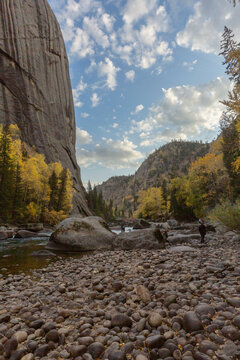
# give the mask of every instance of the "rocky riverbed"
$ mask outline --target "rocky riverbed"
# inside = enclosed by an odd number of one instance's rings
[[[239,253],[240,243],[238,238],[230,233],[225,236],[215,235],[210,236],[206,245],[201,247],[198,240],[188,240],[188,244],[178,246],[168,245],[165,250],[107,251],[84,256],[79,259],[61,259],[43,269],[33,271],[31,275],[10,275],[0,278],[0,360],[63,359],[105,359],[114,360],[135,359],[139,360],[154,359],[181,360],[240,359],[240,274]]]

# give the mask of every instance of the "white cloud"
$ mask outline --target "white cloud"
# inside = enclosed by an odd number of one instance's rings
[[[106,77],[106,84],[109,89],[114,90],[117,85],[116,77],[117,73],[120,69],[120,68],[115,67],[113,63],[109,58],[105,58],[105,62],[100,62],[98,67],[99,69],[99,75],[102,77]]]
[[[81,107],[84,105],[82,101],[75,101],[74,104],[75,106],[80,108]]]
[[[144,109],[144,106],[142,104],[138,104],[140,105],[137,105],[135,111],[130,113],[132,114],[130,115],[136,114],[140,112]]]
[[[195,66],[197,63],[198,62],[196,58],[195,60],[194,60],[191,62],[183,62],[183,66],[188,68],[189,71],[193,71]]]
[[[84,118],[88,118],[90,115],[88,113],[84,112],[82,114],[81,112],[81,117]]]
[[[138,67],[142,69],[148,69],[161,60],[166,61],[172,60],[172,48],[167,42],[163,40],[161,34],[167,32],[169,29],[170,18],[164,6],[159,4],[159,0],[127,0],[125,6],[119,11],[119,15],[121,22],[117,22],[113,16],[105,11],[104,6],[104,2],[95,0],[60,0],[61,6],[57,5],[56,0],[49,0],[54,3],[57,16],[60,22],[65,39],[69,44],[70,54],[81,58],[88,58],[91,62],[91,66],[85,71],[97,70],[100,77],[104,73],[107,78],[107,85],[109,89],[114,90],[116,86],[116,72],[120,69],[113,66],[111,69],[112,59],[116,55],[123,61],[130,65]],[[127,72],[126,76],[128,80],[133,81],[134,77],[133,72]],[[100,56],[100,69],[96,65],[96,55]],[[108,58],[108,64],[106,64],[102,57]],[[106,65],[111,72],[107,75]]]
[[[144,155],[136,149],[136,146],[125,137],[122,141],[103,138],[101,144],[96,144],[95,148],[91,150],[87,150],[82,148],[78,150],[77,155],[78,162],[81,166],[86,167],[92,164],[96,163],[99,165],[114,169],[117,168],[128,168],[132,167],[137,168],[139,165],[139,160],[143,159]]]
[[[83,106],[83,102],[80,99],[81,94],[84,92],[87,87],[87,85],[88,84],[84,83],[82,76],[80,80],[80,81],[76,88],[72,90],[73,95],[74,103],[76,107],[81,107]]]
[[[81,29],[82,28],[77,28],[75,32],[74,38],[72,42],[70,50],[72,54],[77,54],[80,58],[84,58],[89,55],[93,55],[94,53],[94,43],[90,38],[87,32]]]
[[[83,27],[86,32],[87,32],[88,36],[91,36],[95,41],[98,45],[105,49],[105,48],[109,47],[109,43],[108,36],[101,30],[100,25],[97,18],[91,17],[93,18],[85,17],[83,21]]]
[[[92,142],[92,137],[88,132],[77,127],[76,130],[76,141],[77,147],[81,146],[86,145]]]
[[[123,20],[128,24],[138,21],[149,13],[155,8],[157,4],[157,0],[128,0],[126,5],[123,11]]]
[[[100,98],[99,98],[97,93],[93,93],[91,98],[92,106],[93,107],[97,107],[99,104]]]
[[[220,50],[220,46],[221,36],[224,30],[225,25],[231,28],[238,39],[240,35],[240,25],[239,21],[240,15],[240,7],[233,8],[232,4],[227,0],[200,0],[194,6],[194,13],[190,16],[184,29],[177,34],[176,40],[178,45],[189,48],[192,50],[200,50],[206,53],[213,53],[218,54]]]
[[[120,125],[118,123],[114,123],[112,126],[114,128],[116,128]]]
[[[133,70],[131,70],[127,72],[126,71],[125,75],[128,80],[133,82],[135,78],[135,71]]]
[[[226,99],[230,84],[227,78],[217,78],[206,85],[190,86],[185,85],[167,89],[163,89],[164,97],[158,105],[154,105],[150,110],[150,113],[147,118],[141,121],[132,121],[132,130],[139,133],[142,140],[141,145],[146,146],[155,144],[158,145],[164,141],[169,141],[174,138],[191,139],[199,139],[210,134],[215,134],[218,127],[219,122],[223,109],[223,105],[218,101],[225,98]]]

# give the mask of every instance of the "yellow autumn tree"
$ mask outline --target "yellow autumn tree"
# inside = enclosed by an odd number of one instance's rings
[[[140,217],[152,219],[158,218],[163,216],[166,212],[167,211],[166,206],[164,203],[163,195],[161,186],[160,188],[153,187],[146,190],[141,190],[138,194],[138,206],[136,214],[137,217]]]
[[[212,153],[208,153],[208,154],[200,158],[192,164],[189,170],[186,185],[187,196],[186,201],[187,206],[192,207],[196,216],[199,217],[205,216],[209,209],[213,207],[223,198],[229,195],[229,179],[225,168],[223,162],[223,157],[222,153],[216,154]]]
[[[39,154],[32,148],[20,140],[20,132],[17,125],[11,125],[4,127],[0,125],[0,140],[1,144],[0,159],[0,178],[5,181],[1,181],[0,210],[0,218],[7,221],[43,221],[50,224],[54,224],[60,221],[69,214],[72,208],[73,187],[70,170],[63,168],[60,162],[47,164],[43,154]],[[54,172],[55,182],[51,181]],[[53,193],[55,202],[51,202],[51,198],[53,198]]]

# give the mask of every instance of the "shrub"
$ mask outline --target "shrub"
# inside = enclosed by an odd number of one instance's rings
[[[230,201],[226,201],[221,204],[218,205],[210,212],[209,217],[212,221],[218,221],[230,229],[240,231],[240,199],[238,199],[233,205]]]

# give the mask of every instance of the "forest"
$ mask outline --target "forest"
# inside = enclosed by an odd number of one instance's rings
[[[44,155],[38,153],[32,148],[20,140],[20,134],[17,125],[0,126],[0,221],[3,223],[43,222],[50,225],[53,225],[59,222],[69,214],[72,208],[72,203],[73,189],[70,171],[62,167],[60,162],[47,164]]]

